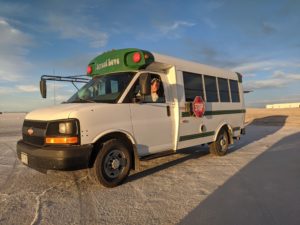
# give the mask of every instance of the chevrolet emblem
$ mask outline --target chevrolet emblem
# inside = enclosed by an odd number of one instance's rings
[[[27,131],[27,132],[30,136],[33,135],[34,131],[32,128],[29,128]]]

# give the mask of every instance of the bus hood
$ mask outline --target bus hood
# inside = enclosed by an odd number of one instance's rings
[[[50,107],[38,109],[30,112],[26,115],[25,119],[30,120],[40,120],[47,121],[52,120],[65,119],[69,118],[70,114],[79,110],[83,108],[86,110],[91,110],[96,106],[94,105],[99,105],[99,103],[69,103],[67,104],[63,104],[57,105]]]

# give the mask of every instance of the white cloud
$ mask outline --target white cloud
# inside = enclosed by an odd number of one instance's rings
[[[291,83],[296,81],[300,81],[300,74],[285,73],[281,71],[275,71],[270,77],[270,79],[258,80],[256,80],[245,82],[245,89],[248,89],[253,90],[258,89],[275,88],[284,87]]]
[[[285,73],[281,71],[278,70],[274,72],[272,76],[272,77],[286,80],[291,80],[289,81],[296,80],[300,80],[300,74],[286,73]]]
[[[6,70],[5,69],[9,68],[13,68],[13,63],[6,61],[2,59],[1,54],[0,57],[0,67],[3,68],[3,71],[1,68],[0,73],[0,82],[3,81],[16,81],[22,78],[21,77],[18,73],[15,73],[15,71],[11,70],[10,71]]]
[[[277,61],[271,60],[269,61],[265,61],[246,63],[242,64],[236,67],[232,68],[233,71],[237,71],[242,73],[246,73],[258,71],[267,71],[274,70],[274,68],[282,68],[295,67],[299,67],[300,69],[300,62],[282,61]]]
[[[258,80],[246,82],[245,83],[244,87],[248,90],[263,89],[269,88],[284,87],[288,82],[281,79],[268,79],[266,80]]]
[[[39,89],[37,85],[16,85],[17,90],[19,90],[23,92],[35,92],[39,91]]]
[[[0,20],[0,25],[8,26],[8,24],[5,20],[1,19]]]
[[[39,91],[39,87],[34,85],[17,85],[10,87],[4,86],[0,86],[0,94],[3,95],[7,95],[15,93],[22,93],[27,92],[25,93],[33,92],[37,92]]]
[[[61,38],[64,39],[71,39],[84,40],[88,41],[90,46],[96,48],[102,47],[105,46],[108,40],[108,34],[97,29],[89,23],[72,16],[52,14],[47,18],[48,28],[52,31],[58,32],[59,33]]]
[[[287,69],[294,68],[300,68],[300,62],[284,61],[275,61],[271,60],[269,61],[265,61],[242,64],[232,69],[232,70],[240,72],[247,78],[253,78],[251,79],[257,78],[256,74],[258,74],[263,71],[265,72],[269,72],[271,75],[266,79],[257,80],[257,79],[245,82],[245,88],[249,90],[274,88],[278,88],[285,87],[295,81],[300,81],[300,74],[286,73],[282,71]]]
[[[197,24],[185,21],[176,21],[171,24],[169,24],[159,25],[158,28],[161,32],[161,33],[165,35],[171,32],[173,32],[177,30],[182,27],[191,27],[196,25]]]
[[[39,85],[21,84],[17,85],[11,86],[10,87],[6,86],[0,86],[0,94],[3,95],[8,95],[16,93],[30,93],[39,92]],[[59,84],[61,83],[56,83],[55,86],[55,91],[57,95],[56,96],[56,100],[65,100],[68,98],[77,91],[75,88],[69,89],[72,88],[67,86],[69,85]],[[52,97],[54,89],[53,84],[48,83],[47,90],[48,88],[48,95],[49,93]]]
[[[0,95],[4,95],[14,93],[17,91],[13,88],[11,87],[0,86]]]
[[[1,32],[0,44],[1,52],[9,53],[13,52],[21,54],[25,52],[23,47],[30,45],[32,42],[30,36],[13,27],[13,26],[8,23],[8,21],[3,18],[0,18],[0,34]]]
[[[27,47],[32,45],[32,40],[30,36],[17,29],[10,24],[6,19],[0,17],[0,32],[1,36],[0,41],[0,81],[16,81],[22,79],[22,75],[27,69],[31,67],[31,64],[26,60],[25,56],[28,52]]]
[[[175,21],[171,23],[167,23],[161,24],[160,22],[155,25],[154,24],[155,31],[151,32],[150,33],[148,29],[146,32],[142,32],[138,33],[137,38],[137,39],[142,40],[158,41],[159,40],[163,38],[174,39],[180,38],[184,27],[191,27],[196,25],[197,24],[185,21]]]

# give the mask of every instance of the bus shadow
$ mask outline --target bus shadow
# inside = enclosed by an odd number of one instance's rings
[[[222,185],[220,186],[183,218],[180,224],[246,224],[300,224],[300,217],[298,216],[300,207],[300,194],[299,190],[300,184],[299,176],[300,166],[300,154],[298,147],[300,143],[300,132],[285,137],[274,144],[231,177]]]
[[[131,182],[138,179],[148,176],[177,165],[191,159],[197,159],[209,155],[209,149],[207,145],[200,145],[183,149],[174,154],[161,157],[159,160],[155,159],[150,159],[158,161],[150,164],[152,165],[147,165],[139,172],[131,174],[125,182]],[[255,119],[250,123],[246,125],[246,135],[242,136],[240,140],[238,141],[229,149],[228,154],[232,153],[253,142],[258,141],[263,138],[276,132],[284,126],[287,116],[283,115],[277,116],[271,116]],[[168,160],[168,158],[175,157],[179,155],[180,158]],[[272,121],[276,121],[276,125],[274,127],[273,125]],[[259,132],[257,132],[257,126],[260,126]]]
[[[285,125],[287,117],[286,115],[276,115],[272,116],[269,116],[255,119],[246,125],[246,135],[242,136],[240,140],[239,141],[235,141],[235,144],[231,146],[231,147],[228,152],[228,154],[240,149],[249,144],[262,139],[269,135],[271,135],[277,132],[278,131]],[[258,127],[260,128],[258,133]]]
[[[160,158],[159,157],[159,161],[164,161],[167,159],[166,158],[178,155],[183,155],[181,154],[187,155],[170,161],[157,164],[160,162],[156,162],[154,166],[149,168],[148,169],[146,165],[146,168],[140,172],[135,173],[129,176],[126,182],[131,182],[133,181],[147,176],[169,168],[175,166],[188,160],[200,158],[204,156],[209,154],[209,152],[205,151],[200,151],[198,147],[193,147],[185,149],[184,149],[177,153],[171,155],[167,155]],[[154,159],[150,159],[153,160],[158,160],[158,158]]]

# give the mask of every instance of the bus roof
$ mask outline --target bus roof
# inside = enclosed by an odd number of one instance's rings
[[[224,77],[241,80],[241,75],[232,71],[218,68],[198,63],[198,62],[189,61],[177,58],[154,53],[148,51],[135,48],[127,48],[125,49],[113,50],[105,52],[91,60],[88,66],[87,72],[89,76],[103,75],[110,73],[133,71],[144,69],[154,70],[158,68],[163,69],[167,69],[173,66],[178,70],[196,73],[221,77]]]
[[[202,64],[198,62],[185,60],[183,59],[173,57],[155,53],[153,53],[154,58],[155,62],[159,62],[167,65],[171,65],[176,67],[176,71],[177,70],[189,72],[207,75],[211,75],[219,77],[223,77],[237,80],[235,79],[241,80],[241,74],[232,71],[227,69],[223,69],[215,67],[208,65]]]

